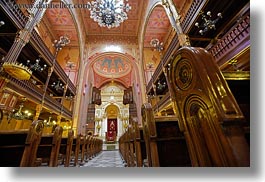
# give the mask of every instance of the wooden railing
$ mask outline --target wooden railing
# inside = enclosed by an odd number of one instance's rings
[[[16,3],[15,1],[9,0],[2,0],[1,2],[0,0],[0,5],[1,7],[10,18],[12,22],[13,23],[17,26],[18,30],[23,29],[28,19],[19,8]],[[41,38],[35,30],[33,30],[31,34],[31,37],[30,42],[36,50],[38,52],[44,57],[48,65],[52,65],[52,63],[54,59],[54,57]],[[65,72],[58,63],[56,60],[55,64],[55,68],[54,71],[61,79],[64,83],[66,83],[68,78],[66,73]],[[72,93],[74,96],[76,93],[76,88],[70,79],[68,82],[68,88]]]
[[[5,11],[10,18],[17,27],[18,29],[22,29],[25,25],[27,21],[28,18],[24,15],[17,5],[15,1],[9,0],[1,0],[0,3],[1,8]]]
[[[230,59],[241,51],[245,48],[249,46],[250,46],[250,14],[249,9],[247,9],[243,16],[243,18],[234,26],[232,28],[228,33],[223,36],[221,40],[219,40],[217,44],[209,50],[216,60],[216,62],[220,65],[224,63],[226,61]],[[232,52],[232,54],[229,53]]]
[[[181,24],[181,26],[183,30],[183,32],[187,32],[190,28],[192,26],[191,22],[194,22],[195,19],[201,10],[202,8],[207,2],[206,0],[194,0],[186,15]]]
[[[24,81],[18,80],[10,76],[9,81],[7,84],[7,87],[14,90],[19,93],[24,95],[26,97],[31,99],[35,102],[37,103],[41,103],[41,99],[43,94],[44,93],[42,89],[38,87],[29,81]],[[44,99],[44,106],[45,106],[57,113],[60,114],[62,105],[61,104],[61,103],[47,94],[46,95]],[[62,116],[69,118],[72,118],[72,112],[66,108],[64,107],[63,106],[62,112]]]

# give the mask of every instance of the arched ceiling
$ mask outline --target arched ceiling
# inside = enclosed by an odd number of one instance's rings
[[[49,27],[50,30],[50,34],[53,35],[53,39],[56,40],[61,36],[63,35],[67,35],[70,41],[70,44],[67,46],[71,46],[78,47],[78,37],[76,28],[72,17],[68,9],[66,8],[48,8],[46,11],[45,15],[43,20],[47,27]],[[54,6],[58,5],[59,7],[61,2],[57,0],[51,2]]]
[[[123,86],[128,87],[131,85],[131,81],[133,65],[133,60],[123,54],[119,53],[109,52],[110,53],[99,54],[99,56],[93,58],[92,62],[92,67],[94,74],[95,81],[95,85],[98,89],[99,88],[104,84],[107,82],[116,80],[114,81],[121,83]]]
[[[132,43],[137,44],[138,42],[138,38],[137,38],[140,26],[141,19],[143,15],[144,4],[144,0],[129,0],[128,2],[131,7],[131,10],[127,13],[128,17],[128,19],[122,23],[121,23],[119,27],[109,29],[105,27],[100,27],[94,20],[90,18],[90,12],[86,9],[82,11],[81,12],[82,18],[85,26],[85,30],[88,37],[88,40],[92,41],[94,43],[103,42],[101,41],[107,42],[111,42],[115,43],[117,42],[121,43],[132,44]],[[88,0],[79,0],[79,4],[88,2]]]
[[[126,20],[118,27],[109,29],[105,27],[100,27],[94,20],[90,18],[90,13],[87,8],[81,7],[76,9],[77,13],[80,15],[81,19],[78,19],[84,26],[87,41],[94,44],[101,43],[112,45],[118,44],[123,45],[138,45],[138,38],[141,25],[143,22],[143,18],[147,7],[148,1],[138,0],[129,0],[128,2],[132,8],[128,13],[128,20]],[[94,84],[96,87],[100,87],[113,79],[117,82],[121,83],[123,86],[128,87],[132,85],[132,74],[133,64],[129,63],[135,60],[124,57],[118,57],[116,53],[111,52],[91,60],[93,62],[92,67],[94,71]],[[57,40],[60,35],[68,35],[71,41],[71,42],[68,46],[78,47],[78,35],[73,18],[67,8],[48,8],[43,21],[49,29],[50,33],[53,37],[53,40]],[[158,38],[161,42],[166,40],[171,29],[169,20],[164,9],[160,4],[153,9],[148,21],[144,37],[144,47],[151,47],[150,42],[152,38]],[[185,7],[186,1],[180,0],[174,0],[176,6],[182,10]],[[72,0],[73,4],[84,5],[93,0]],[[53,0],[52,3],[54,5],[58,4],[58,6],[63,3],[59,0]],[[78,20],[74,17],[75,21]]]
[[[167,15],[163,7],[162,6],[158,6],[156,7],[155,7],[150,16],[148,21],[145,34],[144,45],[145,48],[149,47],[153,47],[150,44],[151,39],[156,38],[163,42],[169,29],[170,25],[170,23]]]

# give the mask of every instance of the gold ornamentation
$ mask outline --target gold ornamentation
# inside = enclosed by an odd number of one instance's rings
[[[32,72],[28,67],[21,64],[15,63],[11,62],[13,63],[5,62],[3,65],[3,67],[4,71],[13,77],[19,80],[29,80],[32,74]]]
[[[177,64],[175,68],[176,77],[175,80],[176,85],[182,90],[187,90],[191,84],[193,79],[192,68],[192,67],[188,60],[184,59],[181,59]]]

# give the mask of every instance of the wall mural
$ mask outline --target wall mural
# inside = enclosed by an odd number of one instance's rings
[[[123,58],[119,56],[103,56],[105,57],[98,58],[95,62],[93,66],[94,69],[96,73],[100,75],[105,77],[114,78],[121,77],[128,74],[131,70],[131,66],[130,61]]]

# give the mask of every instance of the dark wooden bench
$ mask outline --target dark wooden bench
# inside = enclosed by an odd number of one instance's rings
[[[71,158],[72,149],[74,137],[74,132],[73,130],[69,130],[68,132],[68,136],[66,137],[62,137],[60,147],[59,154],[62,155],[62,163],[64,166],[65,167],[69,167]]]
[[[57,167],[58,165],[58,160],[59,152],[62,136],[63,129],[59,126],[57,126],[52,134],[48,134],[42,135],[39,146],[38,145],[37,153],[35,159],[35,166],[44,166],[46,165],[50,167]]]
[[[186,142],[184,135],[179,128],[178,119],[172,116],[168,117],[167,116],[159,117],[155,117],[150,103],[144,104],[142,109],[143,123],[143,131],[146,149],[148,164],[149,167],[186,167],[191,166],[191,162]]]
[[[32,156],[36,156],[36,150],[39,143],[42,132],[44,126],[42,121],[38,120],[39,121],[34,121],[29,129],[23,130],[12,130],[0,131],[0,166],[3,167],[30,167],[32,163]]]
[[[69,161],[73,160],[74,160],[74,161],[73,165],[76,166],[78,165],[78,161],[80,149],[80,143],[81,135],[76,135],[78,136],[74,136],[72,145],[71,160]]]
[[[144,165],[144,160],[147,159],[146,151],[145,147],[146,148],[144,140],[143,131],[142,127],[140,127],[139,128],[138,123],[134,122],[136,123],[133,125],[135,133],[134,132],[135,140],[135,149],[136,159],[136,163],[137,167],[143,167]]]

